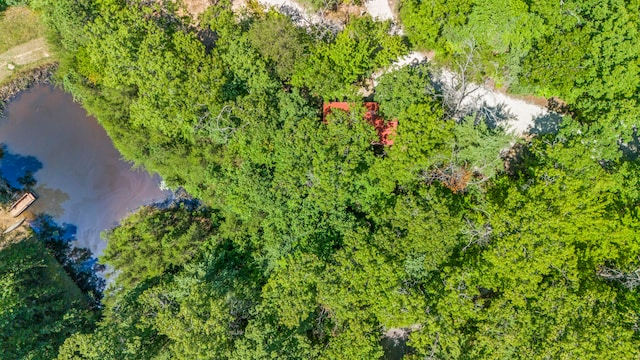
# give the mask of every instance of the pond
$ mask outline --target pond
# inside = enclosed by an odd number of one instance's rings
[[[140,206],[165,200],[171,193],[159,189],[160,179],[145,172],[131,169],[131,164],[121,160],[121,156],[102,127],[77,104],[73,102],[71,96],[50,86],[38,86],[20,95],[7,106],[4,117],[0,117],[0,141],[5,155],[0,161],[0,175],[8,180],[11,185],[20,186],[18,179],[31,173],[36,182],[33,188],[39,199],[27,210],[32,214],[45,213],[50,215],[60,224],[75,230],[75,246],[89,248],[96,257],[101,254],[107,244],[100,238],[100,233],[117,225],[119,221]]]

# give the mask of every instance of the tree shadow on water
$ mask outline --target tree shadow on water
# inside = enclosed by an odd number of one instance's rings
[[[72,242],[76,240],[77,229],[76,225],[64,223],[60,225],[55,222],[50,214],[40,214],[30,223],[37,237],[50,251],[81,290],[91,298],[94,306],[99,307],[102,297],[102,293],[106,284],[105,280],[97,274],[105,270],[104,266],[99,264],[89,249],[85,248],[78,248],[72,245]]]
[[[0,177],[4,178],[12,188],[21,189],[34,185],[32,174],[41,169],[43,165],[38,159],[32,156],[25,156],[18,154],[11,153],[5,144],[0,144]]]

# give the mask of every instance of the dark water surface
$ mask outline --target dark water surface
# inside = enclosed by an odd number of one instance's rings
[[[33,189],[40,198],[28,209],[33,213],[48,213],[60,224],[67,223],[76,227],[76,246],[89,248],[96,256],[101,254],[106,244],[100,239],[100,232],[113,227],[129,213],[141,205],[164,200],[170,194],[159,189],[159,178],[150,176],[142,171],[133,171],[130,164],[124,162],[101,126],[77,104],[73,102],[71,96],[50,86],[38,86],[8,104],[4,117],[0,119],[0,143],[4,145],[5,154],[10,155],[2,161],[0,172],[14,184],[27,171],[32,171],[37,183]]]

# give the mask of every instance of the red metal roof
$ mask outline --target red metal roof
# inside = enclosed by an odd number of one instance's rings
[[[393,141],[390,137],[395,136],[398,123],[398,121],[394,120],[386,122],[383,118],[378,115],[379,108],[379,104],[375,102],[365,102],[364,105],[367,110],[364,117],[366,121],[375,128],[381,141],[378,143],[386,146],[393,145]],[[326,122],[326,117],[333,109],[337,109],[348,112],[350,111],[350,104],[346,102],[331,102],[323,104],[323,122]]]

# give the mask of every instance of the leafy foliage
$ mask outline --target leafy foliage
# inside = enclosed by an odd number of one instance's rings
[[[301,61],[304,56],[308,55],[308,48],[311,44],[311,38],[304,30],[297,27],[285,16],[273,11],[266,14],[264,18],[258,20],[253,24],[247,34],[253,46],[257,48],[261,55],[266,59],[272,63],[278,77],[282,79],[288,79],[293,75],[297,63]]]
[[[381,77],[373,95],[385,119],[399,121],[391,146],[376,145],[379,136],[366,119],[358,86],[407,50],[400,37],[389,35],[390,24],[355,18],[334,36],[316,37],[276,13],[235,15],[227,2],[209,8],[196,24],[178,15],[173,2],[39,0],[64,55],[58,77],[102,124],[124,156],[199,198],[205,207],[190,205],[143,209],[106,235],[109,244],[103,260],[115,269],[114,286],[104,298],[104,315],[96,331],[72,334],[61,348],[59,358],[118,359],[155,358],[282,359],[359,359],[383,356],[382,337],[408,338],[408,358],[504,358],[637,357],[638,292],[605,275],[604,269],[629,275],[638,269],[638,141],[635,126],[635,3],[612,0],[603,4],[502,1],[405,1],[401,10],[411,41],[452,56],[469,48],[477,51],[484,74],[504,73],[509,85],[556,91],[566,98],[577,120],[566,117],[558,134],[541,134],[516,141],[481,118],[449,119],[441,96],[431,83],[428,64],[410,65]],[[323,100],[351,100],[350,111],[336,110],[321,118]],[[214,41],[202,41],[203,31]]]
[[[11,245],[0,252],[0,345],[0,353],[3,358],[21,359],[26,358],[38,359],[55,358],[59,345],[74,332],[91,330],[92,314],[87,308],[86,300],[57,263],[46,251],[42,245],[33,239],[29,239]]]
[[[162,210],[149,207],[143,208],[125,220],[120,226],[104,235],[109,245],[102,256],[101,260],[118,270],[118,286],[133,287],[139,283],[157,276],[199,257],[199,251],[214,229],[215,216],[204,209],[197,210],[183,202]]]
[[[407,0],[403,2],[400,14],[409,32],[409,38],[420,47],[438,50],[445,59],[461,52],[470,44],[479,51],[481,64],[480,77],[488,76],[516,91],[536,92],[545,96],[556,95],[567,102],[571,111],[583,122],[606,121],[617,127],[620,120],[634,121],[638,112],[638,48],[637,43],[639,3],[635,1],[544,1],[533,3],[521,1],[430,1]]]
[[[406,48],[399,37],[389,35],[390,23],[377,23],[367,17],[355,19],[329,43],[319,42],[312,49],[305,62],[301,62],[291,80],[293,86],[309,86],[312,92],[326,99],[339,98],[353,94],[352,85],[370,75],[375,68],[387,66],[395,59],[406,52]]]

